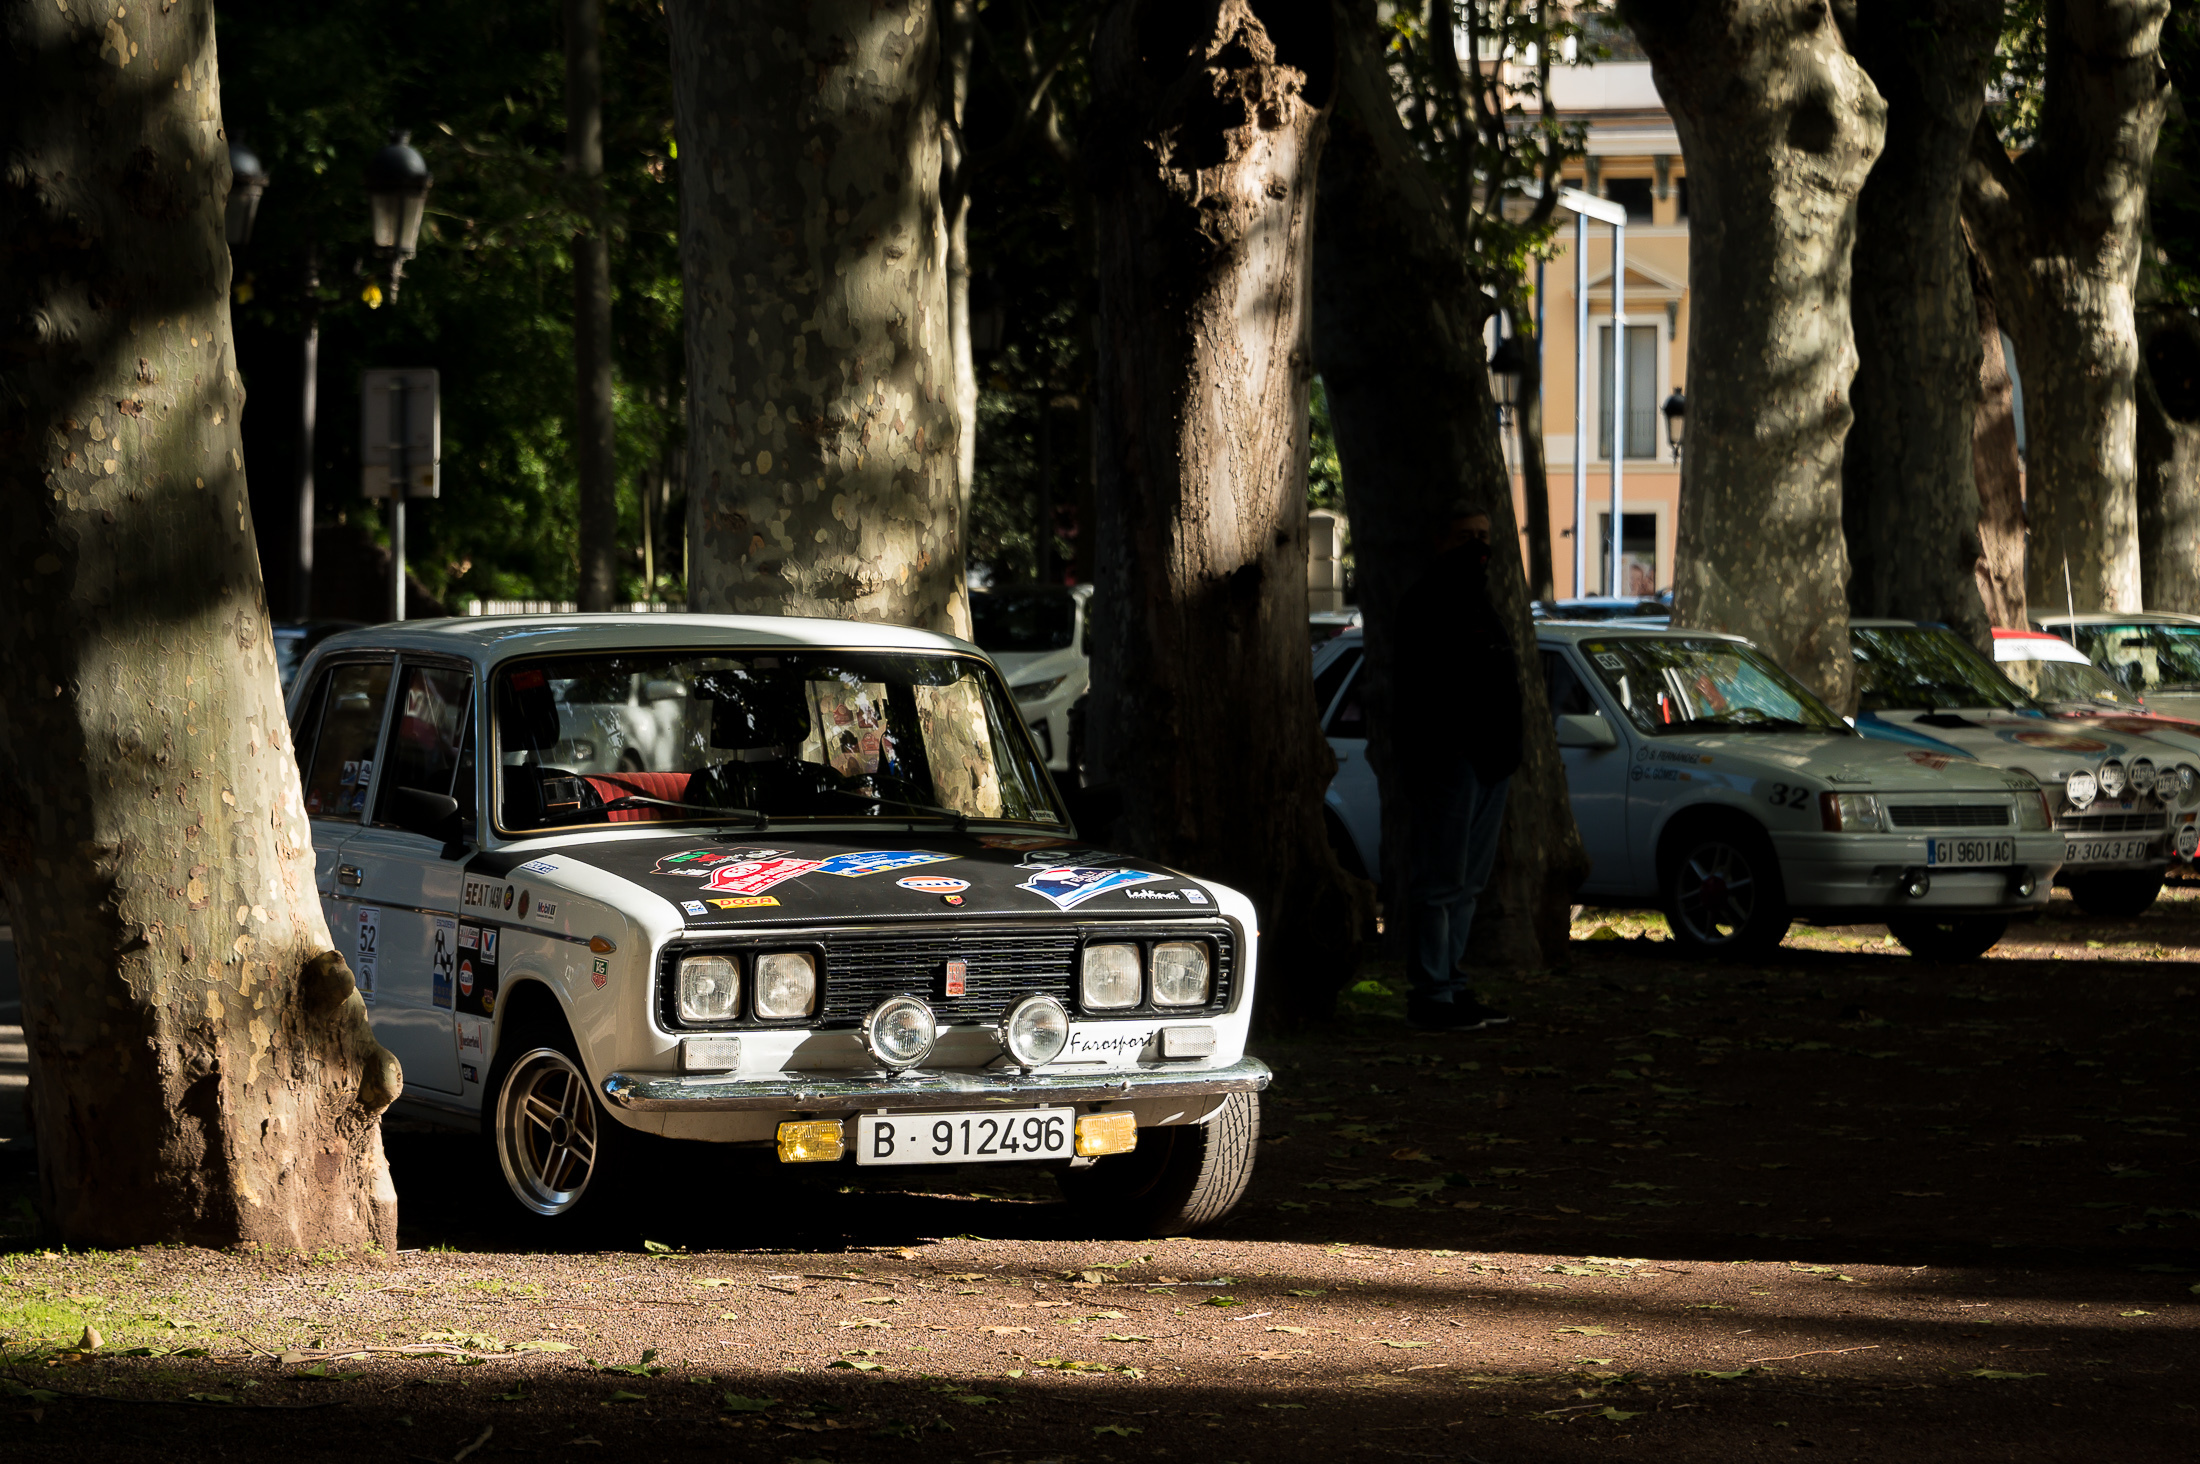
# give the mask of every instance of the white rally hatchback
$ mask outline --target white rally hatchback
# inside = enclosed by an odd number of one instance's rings
[[[1593,865],[1579,898],[1597,906],[1661,905],[1679,944],[1698,955],[1754,956],[1777,944],[1796,916],[1829,923],[1883,922],[1914,955],[1943,960],[1973,959],[2000,939],[2011,916],[2043,905],[2064,850],[2037,781],[2029,775],[1867,741],[1746,640],[1712,633],[1546,622],[1535,628],[1575,818]],[[1364,742],[1343,746],[1338,784],[1366,791],[1333,811],[1364,863],[1378,844],[1369,821],[1374,781],[1347,782],[1365,762]],[[1350,686],[1331,683],[1327,713],[1334,746],[1341,713],[1355,709]]]

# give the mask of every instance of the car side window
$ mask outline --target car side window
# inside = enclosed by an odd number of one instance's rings
[[[1547,693],[1553,715],[1601,715],[1601,712],[1580,676],[1562,652],[1545,650],[1540,653],[1546,681]]]
[[[392,670],[389,661],[344,664],[331,668],[314,699],[321,709],[310,769],[304,778],[306,811],[312,817],[353,818],[365,808]]]
[[[1335,699],[1338,690],[1361,662],[1364,651],[1355,647],[1343,651],[1314,678],[1314,695],[1315,709],[1318,717],[1326,715]]]
[[[1365,712],[1365,694],[1368,678],[1360,673],[1364,668],[1364,660],[1356,660],[1326,729],[1328,736],[1351,738],[1364,738],[1369,736]]]
[[[467,669],[425,664],[405,667],[402,695],[384,754],[380,790],[377,795],[377,822],[388,822],[396,789],[409,788],[456,797],[463,808],[471,803],[470,791],[456,787],[467,750],[473,680]]]

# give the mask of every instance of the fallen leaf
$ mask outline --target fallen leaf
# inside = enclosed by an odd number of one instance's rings
[[[1614,1407],[1607,1407],[1594,1416],[1617,1422],[1622,1422],[1641,1416],[1640,1412],[1623,1411]]]
[[[1425,1341],[1403,1341],[1387,1339],[1374,1339],[1384,1346],[1396,1349],[1409,1349],[1426,1347],[1432,1344]]]
[[[1576,1335],[1585,1336],[1606,1336],[1619,1335],[1614,1330],[1596,1326],[1569,1326],[1556,1329],[1554,1336]]]
[[[891,1324],[882,1320],[870,1318],[858,1318],[842,1321],[837,1325],[841,1329],[891,1329]]]
[[[1141,1342],[1152,1342],[1154,1337],[1138,1334],[1107,1334],[1105,1340],[1118,1343]]]
[[[1277,1325],[1264,1329],[1268,1333],[1281,1333],[1293,1335],[1307,1335],[1310,1329],[1304,1327],[1281,1325]]]
[[[644,1239],[643,1244],[644,1251],[651,1254],[674,1254],[674,1248],[661,1242]]]
[[[888,1370],[886,1365],[872,1361],[857,1359],[840,1358],[828,1363],[827,1368],[847,1369],[867,1372]]]
[[[2045,1373],[2032,1373],[2009,1371],[1986,1368],[1967,1371],[1964,1376],[1990,1380],[2021,1380],[2045,1376]]]
[[[729,1393],[722,1397],[722,1406],[726,1411],[746,1413],[762,1412],[779,1405],[782,1400],[775,1398],[755,1398]]]
[[[1142,1428],[1117,1424],[1095,1425],[1092,1431],[1096,1436],[1100,1435],[1109,1434],[1128,1439],[1132,1436],[1144,1432]]]

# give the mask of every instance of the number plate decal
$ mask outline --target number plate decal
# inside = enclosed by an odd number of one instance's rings
[[[2069,839],[2066,851],[2066,864],[2142,862],[2155,857],[2154,840],[2150,837],[2139,838]]]
[[[857,1117],[857,1164],[867,1166],[973,1163],[1067,1159],[1074,1155],[1075,1110],[1067,1108],[973,1112],[868,1114]]]
[[[2013,864],[2015,860],[2014,840],[2009,838],[1934,838],[1927,841],[1928,865],[1937,868],[1988,866]]]

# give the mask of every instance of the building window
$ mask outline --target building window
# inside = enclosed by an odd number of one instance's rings
[[[1614,593],[1620,596],[1647,597],[1659,593],[1656,513],[1622,513],[1621,572]],[[1611,556],[1611,514],[1605,510],[1597,515],[1600,575],[1609,570]],[[1601,586],[1608,580],[1600,577],[1597,583]]]
[[[1609,179],[1605,186],[1606,198],[1625,207],[1629,223],[1650,223],[1653,217],[1652,197],[1653,181],[1646,178]]]
[[[1655,459],[1658,455],[1657,386],[1656,356],[1658,335],[1657,326],[1627,326],[1627,382],[1626,459]],[[1599,329],[1600,390],[1599,401],[1599,457],[1608,461],[1612,456],[1614,395],[1612,326],[1606,324]]]

